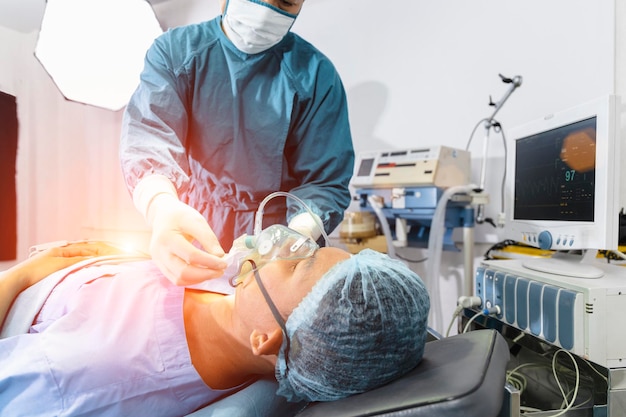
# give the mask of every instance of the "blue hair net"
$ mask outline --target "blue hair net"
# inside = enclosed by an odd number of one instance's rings
[[[392,381],[414,368],[422,358],[427,332],[427,321],[430,304],[428,293],[421,279],[402,262],[375,251],[366,249],[330,269],[314,286],[311,291],[293,311],[286,322],[287,336],[290,342],[289,352],[285,352],[287,343],[282,344],[276,366],[276,376],[280,386],[277,393],[292,401],[331,401],[372,389]]]

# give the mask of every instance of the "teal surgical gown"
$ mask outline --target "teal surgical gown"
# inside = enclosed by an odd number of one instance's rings
[[[205,216],[226,250],[230,247],[233,239],[244,233],[252,233],[254,216],[261,201],[273,191],[288,191],[304,200],[323,221],[326,231],[330,232],[339,224],[350,201],[348,185],[353,171],[354,153],[349,125],[346,94],[338,73],[328,58],[302,38],[291,32],[278,44],[264,52],[250,55],[239,51],[222,32],[219,17],[210,21],[169,30],[156,40],[147,53],[140,83],[124,113],[120,154],[125,181],[131,193],[142,176],[161,173],[172,180],[178,191],[180,198]],[[275,198],[265,207],[264,224],[284,223],[302,210],[293,199]]]

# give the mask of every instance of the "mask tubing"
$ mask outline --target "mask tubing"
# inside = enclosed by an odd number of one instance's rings
[[[306,203],[301,199],[294,194],[282,191],[277,191],[270,194],[260,203],[259,207],[255,216],[254,231],[254,235],[258,236],[262,230],[263,217],[264,209],[265,205],[272,199],[279,196],[283,196],[287,198],[292,198],[298,202],[314,219],[318,228],[319,228],[324,239],[326,247],[331,247],[330,243],[329,238],[323,226],[315,217],[314,213]]]

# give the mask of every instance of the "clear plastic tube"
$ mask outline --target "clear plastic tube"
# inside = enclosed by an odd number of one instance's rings
[[[368,201],[377,216],[387,242],[387,253],[389,257],[396,258],[395,247],[393,243],[393,239],[388,222],[382,211],[382,205],[380,202],[380,197],[371,195],[368,197]]]
[[[428,242],[428,258],[426,272],[425,282],[431,296],[431,307],[429,315],[429,322],[431,327],[440,332],[441,332],[443,324],[443,315],[439,283],[440,279],[440,267],[443,248],[443,239],[445,231],[445,218],[447,203],[454,194],[465,193],[469,193],[477,186],[473,185],[452,186],[445,190],[438,202],[431,223]],[[471,277],[465,277],[466,280]]]
[[[293,194],[286,192],[282,191],[278,191],[270,194],[262,200],[260,204],[255,217],[254,232],[255,236],[260,234],[262,230],[264,208],[267,203],[272,199],[279,196],[283,196],[287,198],[291,198],[298,202],[315,220],[317,225],[320,230],[325,242],[326,247],[331,247],[329,238],[322,224],[318,222],[315,215],[308,205],[301,199]]]

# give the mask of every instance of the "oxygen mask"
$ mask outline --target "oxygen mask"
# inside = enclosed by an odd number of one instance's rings
[[[246,261],[252,260],[258,269],[269,262],[277,260],[289,260],[304,259],[312,256],[319,247],[317,243],[308,237],[283,225],[272,225],[263,230],[256,236],[243,235],[235,240],[231,249],[226,256],[229,265],[226,270],[225,275],[229,277],[230,284],[234,287],[239,284],[239,278],[249,271],[251,263]]]

